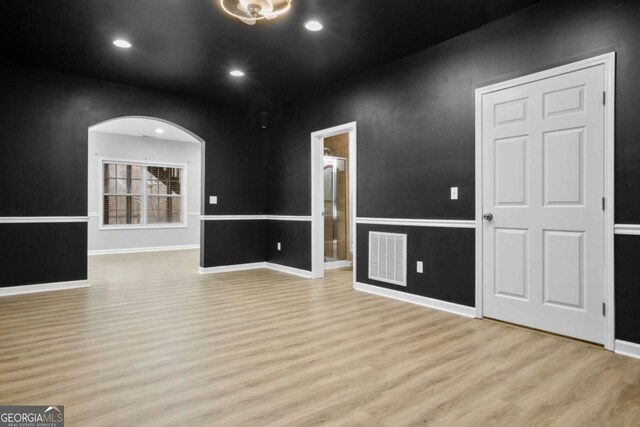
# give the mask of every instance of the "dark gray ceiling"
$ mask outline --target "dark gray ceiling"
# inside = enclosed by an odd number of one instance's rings
[[[529,6],[539,0],[293,0],[292,10],[288,15],[262,25],[248,26],[223,14],[216,0],[7,0],[0,2],[1,43],[4,60],[147,88],[164,90],[212,99],[233,97],[246,98],[259,93],[287,96],[317,89],[428,47]],[[325,25],[325,31],[310,33],[303,28],[303,22],[312,17],[320,19]],[[117,37],[128,38],[135,46],[128,50],[117,49],[110,43]],[[235,81],[226,74],[231,67],[240,67],[248,73],[245,79]]]

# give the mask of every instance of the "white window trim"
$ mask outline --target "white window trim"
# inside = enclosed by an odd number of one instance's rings
[[[150,160],[128,159],[105,157],[97,157],[98,177],[99,213],[99,231],[126,230],[170,229],[188,228],[187,202],[188,186],[188,169],[187,164],[180,163],[155,161]],[[158,166],[179,168],[183,171],[181,179],[182,215],[182,222],[169,224],[153,224],[149,225],[137,224],[129,224],[104,225],[104,163],[116,163],[134,165],[140,165],[145,167],[152,166]],[[146,190],[142,195],[144,208],[142,216],[146,215]],[[143,179],[143,185],[146,186],[146,179]]]

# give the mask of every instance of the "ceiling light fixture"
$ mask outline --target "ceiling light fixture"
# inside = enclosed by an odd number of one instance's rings
[[[249,25],[255,25],[258,20],[272,20],[286,13],[290,8],[292,0],[220,0],[220,4],[225,12],[234,17]]]
[[[158,134],[163,134],[165,133],[164,129],[160,128],[155,129],[155,132]]]
[[[307,30],[314,32],[320,31],[323,29],[323,25],[318,21],[314,20],[309,20],[311,21],[307,21],[304,25]]]
[[[237,77],[241,77],[245,75],[246,74],[242,71],[238,70],[232,70],[230,73],[231,76]]]
[[[127,49],[132,47],[132,44],[129,42],[125,40],[121,39],[118,39],[113,41],[113,44],[118,47],[121,48]]]

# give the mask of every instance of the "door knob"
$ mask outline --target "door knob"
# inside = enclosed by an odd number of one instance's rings
[[[484,213],[483,218],[487,221],[492,221],[493,219],[493,214],[489,213],[485,214]]]

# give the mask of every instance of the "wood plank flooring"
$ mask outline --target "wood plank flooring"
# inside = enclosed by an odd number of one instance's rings
[[[475,320],[353,291],[350,271],[330,271],[324,280],[307,280],[267,270],[261,270],[204,276],[197,274],[197,251],[90,257],[91,288],[0,298],[0,404],[64,404],[68,426],[182,425],[259,426],[359,425],[366,426],[432,425],[437,426],[640,426],[640,361],[607,352],[600,347],[491,321]]]

